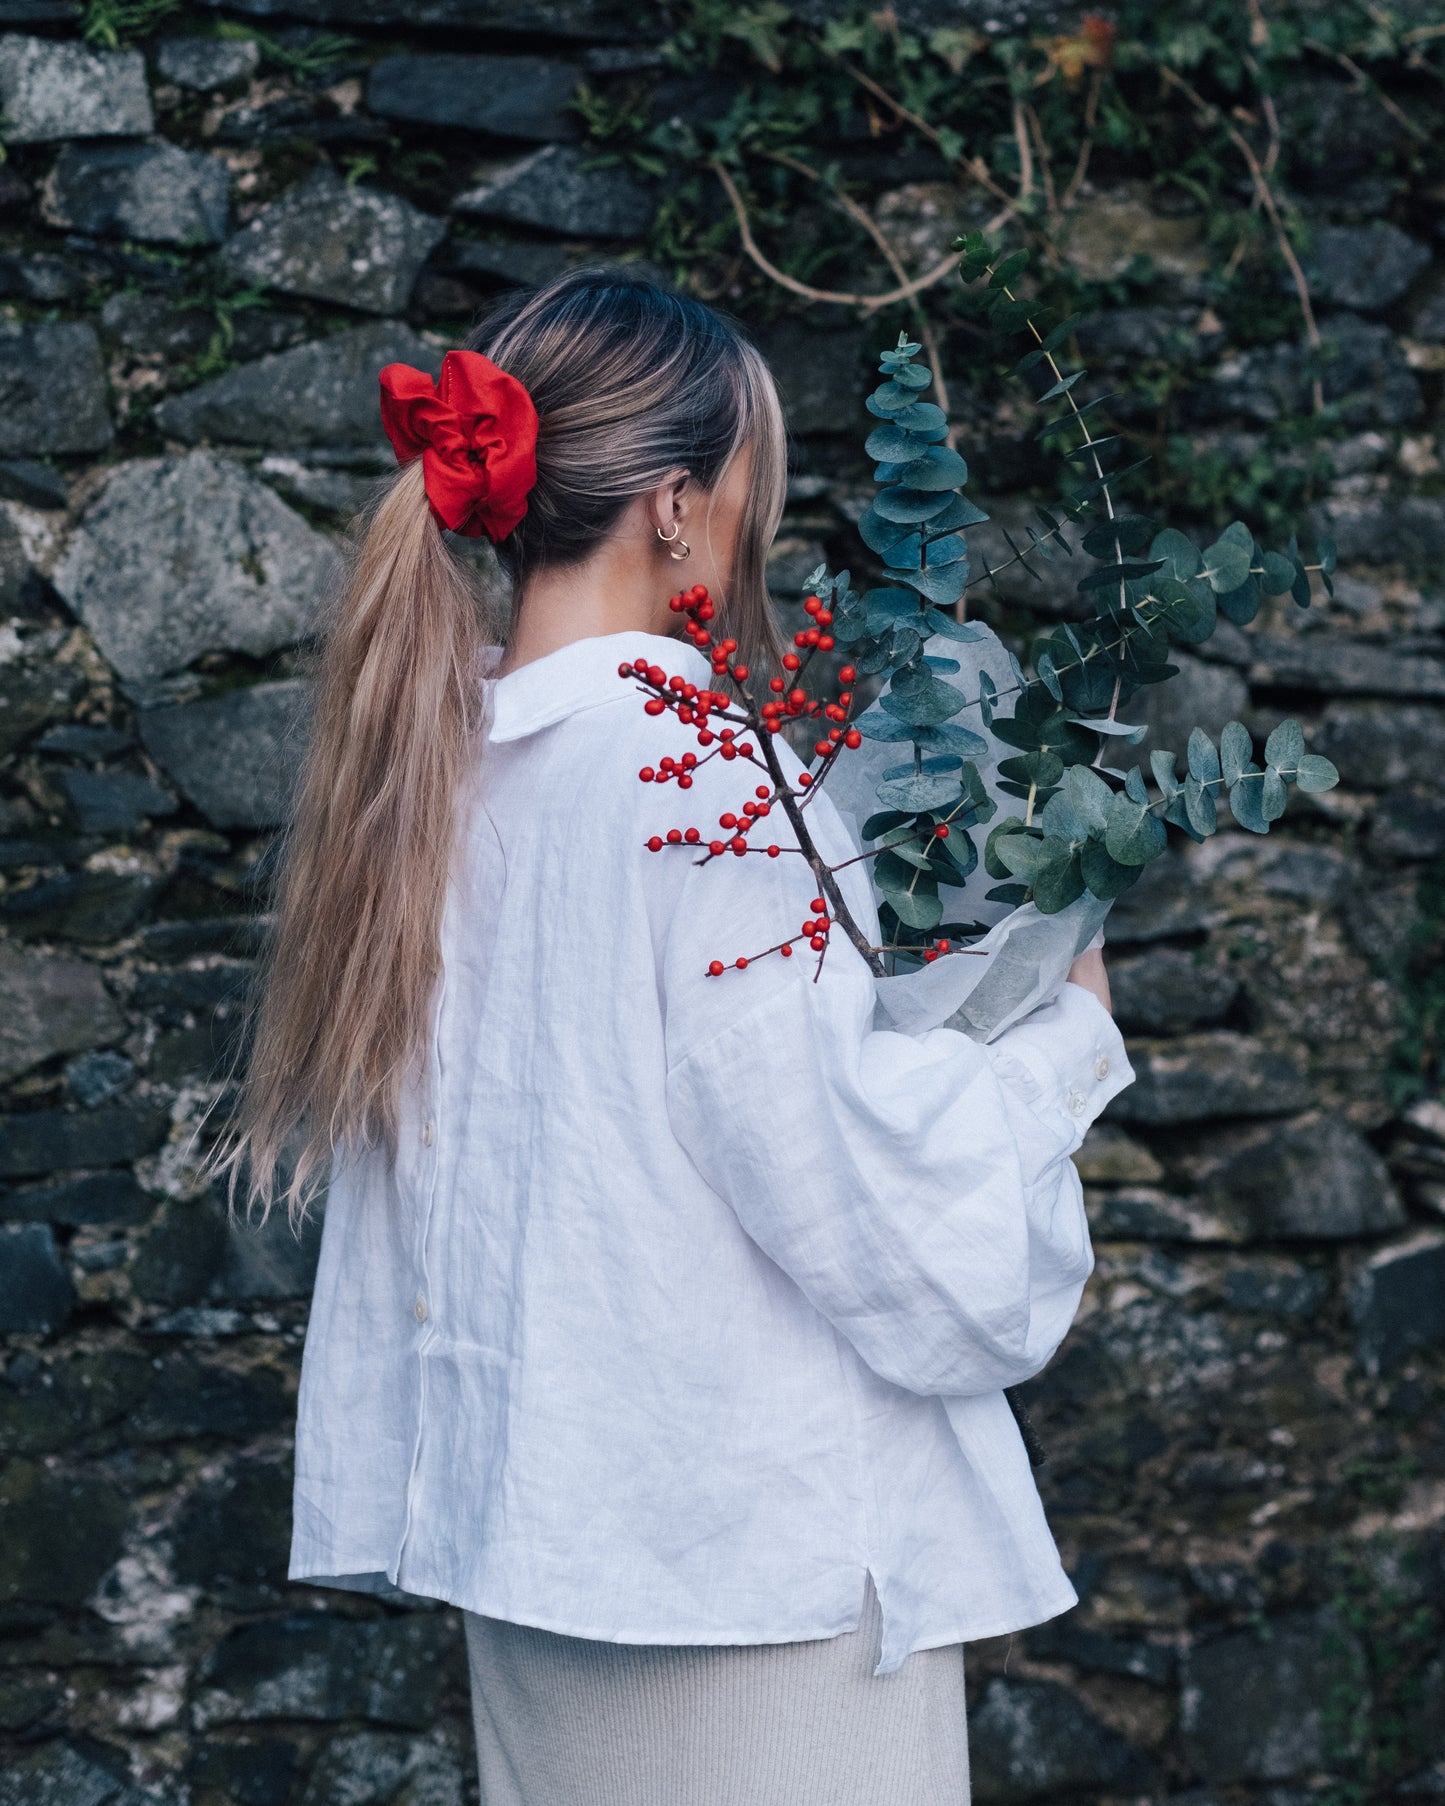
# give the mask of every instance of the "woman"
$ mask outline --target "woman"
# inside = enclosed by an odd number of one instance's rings
[[[577,272],[503,304],[446,363],[441,384],[395,365],[382,374],[384,418],[403,465],[378,504],[329,629],[310,748],[281,872],[276,931],[237,1133],[220,1166],[249,1165],[249,1200],[299,1209],[329,1168],[330,1190],[299,1405],[292,1579],[428,1595],[464,1610],[485,1806],[928,1804],[968,1799],[962,1642],[1042,1621],[1074,1604],[1003,1388],[1040,1370],[1065,1335],[1093,1261],[1072,1152],[1105,1102],[1132,1079],[1097,951],[1079,958],[1060,993],[987,1047],[943,1027],[913,1038],[874,1030],[870,971],[840,935],[822,963],[775,958],[710,976],[711,960],[771,943],[810,913],[814,877],[797,856],[707,862],[645,846],[657,829],[712,821],[740,798],[729,763],[700,763],[688,795],[638,782],[639,769],[694,745],[675,715],[651,716],[618,667],[640,658],[702,683],[710,669],[667,604],[683,572],[720,602],[720,622],[761,667],[776,651],[763,565],[784,501],[784,429],[768,368],[739,331],[702,305],[617,273]],[[498,655],[441,526],[493,538],[514,592],[510,630]],[[855,850],[824,791],[810,813],[830,862]],[[839,874],[858,920],[873,910],[865,866]]]

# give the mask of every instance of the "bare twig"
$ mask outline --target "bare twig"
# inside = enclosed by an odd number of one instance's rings
[[[1374,96],[1391,117],[1420,142],[1429,142],[1430,133],[1410,117],[1357,62],[1344,52],[1307,35],[1300,41],[1308,48],[1334,61],[1353,77],[1357,88]]]
[[[1289,270],[1296,292],[1310,348],[1317,353],[1322,349],[1322,341],[1314,313],[1307,279],[1285,228],[1276,200],[1258,156],[1237,126],[1231,123],[1217,106],[1205,99],[1189,82],[1168,66],[1160,64],[1160,75],[1167,85],[1175,87],[1190,100],[1202,117],[1220,122],[1231,142],[1242,156],[1250,172],[1258,202],[1270,222],[1279,249]],[[1323,410],[1324,402],[1321,377],[1316,372],[1312,382],[1312,402],[1316,414]]]
[[[809,301],[858,307],[868,313],[912,298],[955,272],[959,257],[954,253],[927,273],[884,293],[872,295],[819,289],[790,276],[770,261],[757,245],[743,198],[731,176],[721,161],[714,159],[710,166],[721,182],[732,205],[744,250],[756,266],[779,285]]]

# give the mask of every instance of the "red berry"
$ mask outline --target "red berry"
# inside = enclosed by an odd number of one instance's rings
[[[824,651],[830,651],[834,649],[836,643],[834,637],[830,634],[824,633],[819,636],[817,643],[819,650]]]
[[[794,671],[799,668],[801,661],[796,654],[791,652],[783,655],[782,664],[786,670]]]
[[[839,681],[844,684],[850,684],[856,679],[856,669],[850,665],[845,665],[839,672]]]
[[[805,599],[803,605],[805,612],[811,615],[816,615],[822,604],[818,597],[811,595]]]
[[[749,677],[749,668],[745,665],[736,665],[733,670],[732,674],[736,682],[743,682]]]
[[[747,958],[743,957],[738,957],[734,962],[737,969],[741,970],[746,969],[748,962]]]
[[[844,736],[844,744],[851,749],[855,749],[861,745],[863,737],[858,729],[854,728],[847,731]]]
[[[819,626],[825,628],[831,625],[833,620],[833,615],[831,610],[823,609],[818,612],[816,618]]]
[[[709,842],[709,852],[714,855],[721,855],[725,850],[725,845],[723,841],[719,840],[713,840]]]
[[[809,772],[805,771],[799,773],[797,782],[801,788],[807,788],[811,786],[813,782],[813,777]]]
[[[784,680],[779,677],[774,677],[769,680],[769,687],[772,692],[777,693],[781,693],[785,687]]]
[[[668,843],[673,845],[680,844],[682,840],[682,831],[674,828],[668,831],[666,838]]]
[[[826,900],[821,896],[817,896],[810,902],[810,907],[815,913],[826,912]]]
[[[773,844],[768,846],[766,850],[768,858],[775,858],[779,856],[781,850],[778,845]]]
[[[656,775],[654,768],[650,766],[644,766],[639,773],[639,780],[645,782],[652,782]]]
[[[784,958],[792,956],[793,950],[791,943],[785,943],[780,948],[780,952]]]
[[[796,688],[788,695],[788,700],[791,705],[801,708],[807,701],[806,693],[800,688]]]
[[[723,963],[717,960],[713,960],[709,965],[708,970],[709,974],[715,976],[721,975],[725,969]]]
[[[935,833],[936,837],[942,839],[949,838],[950,830],[946,824],[941,824],[936,827]]]
[[[950,950],[951,944],[947,938],[937,941],[937,950],[941,953],[946,953]]]
[[[728,812],[719,817],[719,825],[727,829],[731,829],[737,827],[737,817],[733,812]]]
[[[656,716],[664,712],[666,705],[660,698],[651,698],[645,704],[645,712],[651,716]]]
[[[683,839],[689,844],[695,844],[699,842],[700,838],[700,833],[697,828],[693,827],[686,830]]]
[[[814,951],[821,951],[827,946],[826,938],[820,934],[816,934],[811,937],[809,945]]]
[[[632,675],[632,666],[629,662],[624,662],[618,666],[618,673],[619,677],[626,678]]]
[[[832,749],[829,740],[820,740],[815,743],[815,750],[819,755],[826,756]]]
[[[664,843],[660,836],[653,835],[646,844],[649,850],[655,852],[661,849]]]

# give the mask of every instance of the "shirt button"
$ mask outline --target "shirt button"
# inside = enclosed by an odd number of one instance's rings
[[[416,1319],[420,1324],[426,1322],[429,1314],[427,1303],[423,1297],[417,1296],[413,1308]]]
[[[1096,1078],[1103,1080],[1110,1072],[1110,1059],[1106,1056],[1100,1056],[1096,1061],[1094,1069]]]
[[[1070,1112],[1076,1115],[1083,1110],[1085,1103],[1084,1094],[1076,1087],[1071,1087],[1067,1096],[1067,1105]]]
[[[432,1119],[428,1118],[424,1123],[422,1130],[422,1142],[424,1146],[429,1147],[433,1144],[434,1127]]]

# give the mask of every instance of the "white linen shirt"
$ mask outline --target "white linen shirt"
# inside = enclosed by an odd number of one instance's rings
[[[763,774],[742,761],[703,764],[690,791],[638,781],[639,768],[698,747],[673,714],[650,718],[618,663],[640,656],[706,686],[707,659],[681,639],[631,632],[580,640],[484,685],[482,739],[461,817],[425,1054],[407,1080],[397,1161],[370,1149],[334,1160],[300,1389],[291,1579],[354,1587],[392,1586],[514,1622],[617,1643],[741,1644],[826,1638],[857,1627],[866,1567],[882,1602],[881,1676],[918,1649],[995,1635],[1056,1616],[1079,1598],[1062,1567],[1004,1387],[1038,1373],[1065,1337],[1094,1261],[1073,1154],[1104,1104],[1135,1077],[1113,1018],[1090,991],[1071,983],[988,1046],[942,1026],[911,1035],[874,1028],[874,979],[839,929],[822,965],[806,950],[709,977],[708,961],[757,953],[801,927],[816,884],[798,852],[697,862],[692,849],[645,850],[647,836],[737,810]],[[815,836],[830,863],[857,849],[824,791],[808,806]],[[839,874],[858,920],[877,926],[866,865]],[[777,808],[766,838],[797,848]]]

